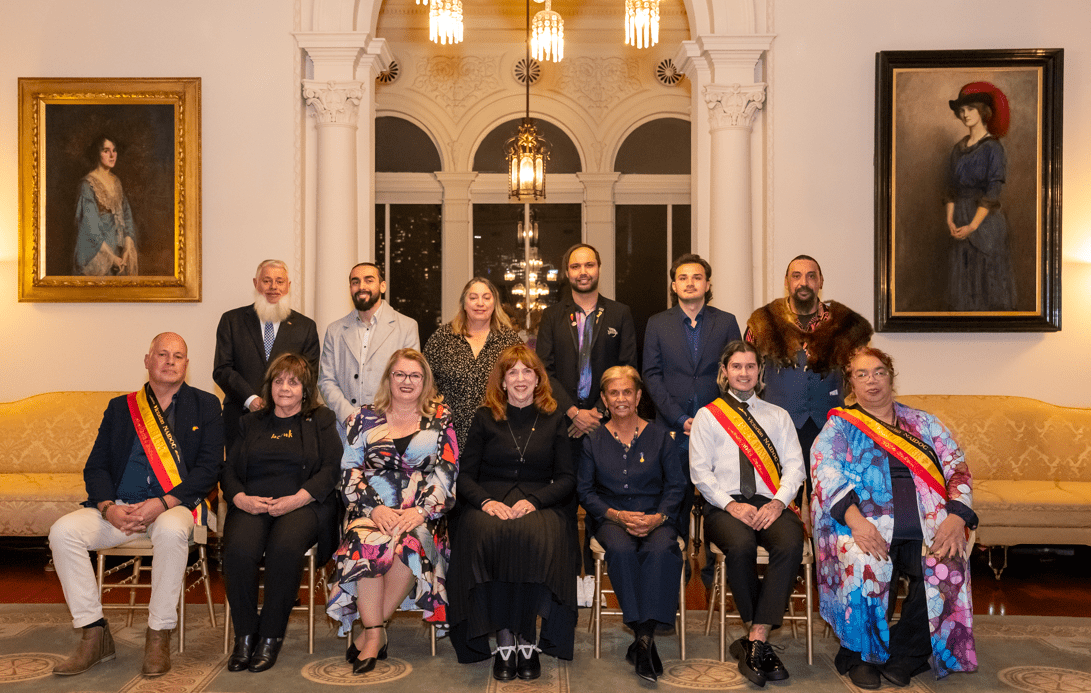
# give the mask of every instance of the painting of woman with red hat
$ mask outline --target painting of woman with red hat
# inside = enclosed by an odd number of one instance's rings
[[[948,230],[955,243],[951,255],[949,282],[950,303],[953,311],[1011,311],[1016,305],[1016,295],[1008,223],[1001,205],[1001,196],[1007,174],[1007,156],[1000,140],[1008,132],[1010,113],[1007,96],[990,82],[979,81],[966,84],[961,88],[957,99],[949,101],[950,108],[967,129],[967,134],[955,144],[950,155],[944,198]]]

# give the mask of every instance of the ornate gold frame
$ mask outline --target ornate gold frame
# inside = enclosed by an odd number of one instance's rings
[[[201,125],[200,78],[120,78],[116,79],[20,78],[19,83],[19,199],[20,203],[19,302],[197,302],[201,300]],[[173,150],[173,209],[160,208],[157,213],[173,221],[173,271],[152,275],[89,277],[47,272],[47,165],[58,165],[56,153],[47,152],[47,106],[171,106],[173,110],[173,132],[169,144]],[[158,234],[165,237],[169,230],[169,221]]]

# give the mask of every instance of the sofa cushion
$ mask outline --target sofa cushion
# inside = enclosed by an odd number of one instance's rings
[[[0,473],[82,473],[109,400],[122,392],[56,392],[37,395],[13,402],[0,403]]]
[[[87,497],[82,473],[76,474],[69,473],[51,474],[16,473],[12,474],[0,474],[0,536],[46,536],[53,523],[62,516],[77,509]]]
[[[1091,528],[1091,482],[1074,482],[985,480],[974,482],[974,509],[978,513],[981,525],[1014,526],[1058,528]]]

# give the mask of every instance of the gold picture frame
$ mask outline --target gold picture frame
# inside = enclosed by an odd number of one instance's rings
[[[19,302],[197,302],[201,300],[201,78],[19,78],[19,199],[20,203]]]

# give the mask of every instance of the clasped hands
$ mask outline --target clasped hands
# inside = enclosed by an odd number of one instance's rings
[[[161,501],[158,497],[150,498],[138,503],[130,505],[113,504],[107,508],[106,519],[115,527],[127,535],[144,533],[160,514],[165,513],[164,501],[171,507],[178,505],[179,501],[172,496],[166,494]]]
[[[510,506],[502,502],[493,500],[486,502],[482,507],[482,511],[490,515],[503,520],[517,519],[537,510],[535,507],[528,499],[522,499]]]
[[[655,513],[647,514],[636,511],[627,511],[615,510],[615,515],[611,519],[619,524],[630,534],[637,537],[645,537],[665,521],[665,517],[659,513]]]
[[[776,498],[759,508],[749,504],[732,501],[727,504],[725,510],[734,517],[756,531],[767,529],[771,524],[777,520],[785,508],[785,504]]]
[[[285,515],[307,504],[314,499],[306,490],[302,489],[293,495],[276,498],[255,496],[248,495],[241,492],[236,494],[232,500],[233,504],[238,508],[252,515],[267,514],[274,517]]]
[[[577,409],[575,416],[571,417],[572,422],[568,428],[569,437],[576,438],[594,431],[601,425],[602,413],[593,407],[592,409]]]
[[[370,518],[382,533],[392,537],[409,532],[424,522],[424,517],[418,510],[416,505],[401,509],[385,506],[377,506],[371,513]]]

